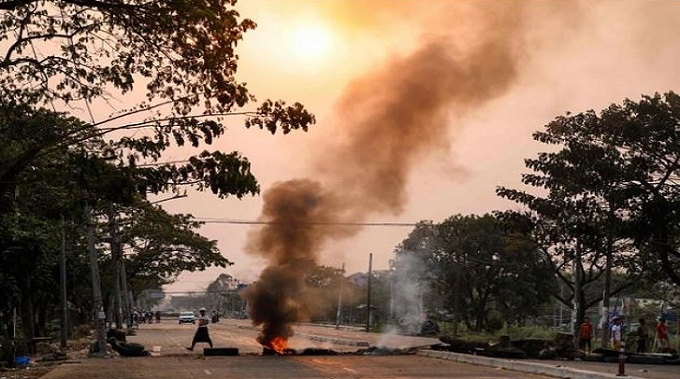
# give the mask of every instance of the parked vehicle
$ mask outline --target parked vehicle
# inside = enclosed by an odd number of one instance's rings
[[[196,317],[194,313],[192,312],[180,312],[179,316],[178,317],[178,321],[180,325],[184,323],[190,323],[195,324],[196,322]]]

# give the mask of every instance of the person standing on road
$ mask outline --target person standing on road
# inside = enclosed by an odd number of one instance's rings
[[[621,317],[615,316],[613,319],[613,324],[611,327],[610,337],[611,341],[611,346],[614,350],[618,350],[622,347],[623,339],[623,327]]]
[[[579,331],[579,342],[580,348],[586,352],[586,354],[590,354],[591,350],[591,343],[593,336],[593,326],[588,316],[585,316],[583,321],[580,326]]]
[[[664,317],[660,317],[657,324],[655,328],[656,332],[656,339],[661,350],[662,351],[669,347],[669,338],[668,327],[666,321]]]
[[[210,322],[210,318],[206,315],[206,311],[203,306],[199,311],[200,315],[197,320],[198,320],[198,327],[193,338],[191,347],[187,347],[186,349],[192,352],[196,344],[200,342],[209,344],[210,348],[214,347],[213,346],[208,330],[208,325]]]

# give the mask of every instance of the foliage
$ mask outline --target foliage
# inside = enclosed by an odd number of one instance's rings
[[[138,279],[150,277],[157,277],[161,279],[168,279],[182,271],[201,271],[210,266],[225,267],[233,263],[221,255],[214,240],[209,240],[195,232],[203,223],[192,220],[192,215],[171,215],[158,206],[142,203],[140,207],[136,208],[130,220],[132,226],[123,229],[121,238],[124,245],[129,247],[132,253],[129,257],[128,269],[132,276]]]
[[[395,258],[392,264],[391,280],[396,288],[393,310],[395,321],[407,328],[418,329],[417,323],[424,311],[431,313],[444,308],[449,309],[449,298],[445,297],[442,305],[441,297],[438,291],[439,272],[431,269],[438,266],[435,254],[439,241],[436,234],[436,227],[431,221],[420,221],[407,237],[395,250]]]
[[[223,311],[223,304],[227,303],[231,298],[232,293],[236,288],[237,280],[230,275],[225,273],[222,273],[212,282],[208,286],[205,293],[206,300],[205,305],[207,309],[219,309]]]
[[[203,150],[183,162],[161,163],[164,152],[171,147],[209,145],[225,133],[224,115],[245,115],[245,127],[259,127],[272,133],[306,129],[316,121],[301,104],[286,105],[283,101],[266,100],[254,110],[239,111],[257,100],[235,77],[238,57],[234,50],[244,33],[256,26],[250,19],[240,19],[232,0],[175,1],[115,0],[13,0],[0,2],[0,41],[5,50],[0,59],[0,284],[7,290],[0,294],[0,313],[20,303],[27,335],[33,335],[33,320],[44,319],[57,300],[59,236],[62,216],[66,221],[69,268],[75,272],[69,283],[74,306],[90,310],[89,296],[81,296],[89,278],[85,249],[83,204],[93,206],[96,220],[110,224],[119,216],[137,218],[137,223],[123,226],[123,244],[132,252],[125,258],[134,293],[169,282],[182,270],[202,270],[211,265],[223,266],[232,263],[217,250],[215,241],[207,240],[195,231],[201,226],[189,215],[171,215],[151,206],[145,196],[165,192],[179,194],[188,186],[222,197],[256,195],[260,189],[247,160],[240,153]],[[143,89],[146,100],[123,109],[103,122],[84,122],[55,109],[75,109],[110,104],[111,98]],[[99,227],[97,247],[108,273],[108,262],[115,268],[120,257],[113,242],[117,237]],[[126,116],[144,115],[144,121],[124,123]],[[103,277],[111,287],[118,280],[117,274]]]
[[[540,153],[536,159],[527,159],[525,165],[534,172],[522,175],[522,182],[534,188],[538,194],[501,187],[496,192],[501,196],[523,205],[528,211],[498,213],[500,217],[531,238],[550,260],[554,271],[570,288],[571,297],[575,296],[579,321],[587,308],[603,299],[598,294],[588,298],[584,289],[614,269],[625,271],[629,280],[611,290],[612,295],[630,286],[642,275],[659,280],[662,274],[680,286],[680,254],[678,249],[680,197],[677,182],[680,166],[680,97],[671,92],[664,95],[646,96],[638,103],[626,99],[622,105],[612,105],[598,114],[593,111],[558,117],[547,125],[544,131],[534,132],[534,139],[549,146],[550,152]],[[562,299],[566,305],[573,299]]]
[[[528,339],[547,339],[552,340],[556,333],[553,329],[548,329],[543,327],[533,326],[528,326],[518,327],[520,326],[507,325],[496,333],[495,334],[499,336],[502,335],[510,335],[511,340]]]
[[[6,49],[0,64],[0,91],[3,103],[32,105],[83,102],[89,110],[90,102],[108,99],[145,86],[146,100],[102,123],[89,125],[62,135],[62,144],[76,145],[88,138],[78,135],[83,129],[100,135],[122,130],[152,129],[152,136],[124,137],[112,142],[107,154],[118,157],[129,166],[136,166],[140,158],[157,160],[173,141],[177,146],[210,144],[225,132],[220,116],[231,114],[255,100],[244,84],[235,81],[238,57],[235,50],[244,33],[256,27],[252,20],[244,19],[233,9],[235,0],[160,1],[132,0],[123,2],[116,0],[91,1],[51,0],[4,1],[0,6],[0,39],[6,40]],[[153,187],[169,178],[178,181],[192,179],[222,197],[232,193],[239,196],[259,191],[249,173],[249,163],[238,155],[205,151],[185,166],[164,165],[150,171],[162,176],[148,181],[149,191],[156,193],[172,186]],[[298,129],[306,130],[315,120],[299,102],[289,107],[282,101],[265,100],[256,111],[238,112],[247,116],[244,126],[265,128],[273,134],[279,129],[286,133]],[[103,128],[104,124],[120,121],[126,115],[141,113],[153,115],[142,122]],[[245,179],[246,183],[234,184],[232,179]],[[52,145],[42,142],[38,147],[43,149]],[[225,192],[224,185],[237,186]]]
[[[334,267],[322,265],[314,265],[308,269],[304,279],[306,284],[305,295],[308,300],[306,306],[310,313],[309,316],[312,320],[336,320],[338,298],[341,287],[346,287],[343,276],[344,272],[340,269]]]
[[[231,7],[236,1],[210,0],[182,1],[168,0],[154,1],[136,0],[124,1],[56,0],[52,1],[23,0],[19,1],[4,1],[1,5],[3,21],[0,25],[0,35],[9,43],[0,67],[4,71],[0,81],[0,88],[16,100],[42,101],[61,100],[68,103],[81,99],[88,100],[107,96],[107,86],[124,93],[132,91],[138,81],[143,77],[149,101],[157,98],[174,100],[173,111],[185,115],[200,103],[208,111],[227,111],[236,105],[242,106],[250,100],[251,96],[243,84],[236,83],[233,77],[237,68],[236,46],[245,32],[257,26],[250,19],[239,20],[239,14]]]
[[[469,329],[480,331],[484,329],[492,309],[501,313],[506,321],[515,322],[533,314],[538,305],[547,300],[548,289],[553,283],[550,277],[545,275],[545,268],[533,245],[524,242],[504,233],[496,219],[492,215],[476,216],[455,215],[440,224],[419,223],[409,237],[396,250],[395,268],[405,267],[399,262],[414,255],[423,265],[407,265],[409,273],[419,273],[419,280],[431,283],[437,294],[444,298],[444,308],[466,324]]]

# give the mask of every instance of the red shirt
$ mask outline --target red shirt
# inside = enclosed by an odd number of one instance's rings
[[[588,339],[592,338],[592,334],[593,328],[592,324],[589,322],[583,322],[580,327],[580,338],[587,339]]]
[[[658,322],[656,326],[656,330],[657,336],[660,340],[668,340],[668,327],[666,323]]]

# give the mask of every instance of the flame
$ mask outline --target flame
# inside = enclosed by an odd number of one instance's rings
[[[280,354],[284,354],[286,350],[288,347],[287,341],[284,337],[277,336],[272,339],[269,344],[269,347],[273,350]]]

